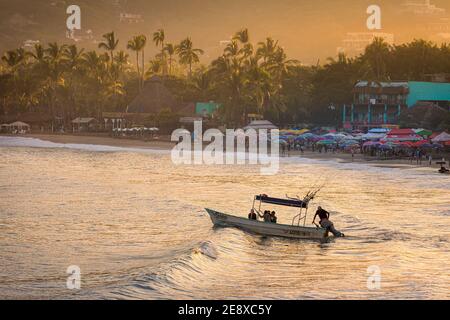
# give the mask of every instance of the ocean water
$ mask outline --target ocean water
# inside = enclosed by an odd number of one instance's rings
[[[311,160],[294,157],[282,159],[279,175],[262,176],[258,166],[176,166],[171,163],[170,152],[86,145],[64,145],[26,138],[0,137],[0,299],[259,299],[450,299],[450,176],[440,175],[430,168],[382,168],[370,165]],[[302,195],[322,183],[324,187],[312,205],[311,214],[318,204],[329,210],[336,227],[349,236],[324,243],[263,237],[230,228],[213,228],[204,207],[244,217],[251,207],[254,194],[264,193],[277,197],[288,195]],[[81,289],[69,290],[66,285],[68,266],[79,266],[81,273]],[[290,223],[294,213],[293,209],[278,208],[279,223]],[[368,287],[372,270],[379,270],[379,287]]]

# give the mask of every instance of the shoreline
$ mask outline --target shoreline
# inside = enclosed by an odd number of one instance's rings
[[[40,134],[34,133],[25,135],[19,137],[29,138],[33,138],[55,143],[68,144],[85,144],[127,148],[137,148],[161,150],[171,150],[175,145],[175,143],[167,141],[159,140],[146,141],[134,139],[118,138],[114,138],[107,135],[103,136],[95,135],[85,135],[63,134]],[[17,137],[19,136],[12,136]]]
[[[136,139],[118,138],[114,138],[107,135],[102,136],[98,135],[85,135],[63,134],[48,134],[32,133],[24,135],[2,135],[0,136],[31,138],[38,139],[49,142],[65,144],[73,144],[94,145],[115,147],[128,148],[136,148],[170,151],[177,143],[163,140],[157,140],[145,141]],[[355,154],[353,160],[351,154],[341,153],[321,153],[309,151],[302,153],[298,151],[292,151],[287,155],[281,157],[285,158],[300,157],[307,159],[323,161],[333,161],[337,163],[355,163],[372,165],[375,167],[381,167],[405,169],[410,168],[440,168],[436,163],[437,159],[434,159],[430,167],[428,161],[423,160],[421,165],[406,159],[389,159],[385,160],[374,158],[368,158],[360,154]]]

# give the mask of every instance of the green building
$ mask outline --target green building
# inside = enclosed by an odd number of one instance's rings
[[[202,102],[200,103],[196,103],[196,107],[195,112],[197,115],[207,116],[211,116],[217,111],[220,106],[220,105],[214,102],[205,102],[207,103]]]

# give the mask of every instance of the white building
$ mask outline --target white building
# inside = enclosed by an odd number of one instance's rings
[[[80,30],[74,30],[67,30],[66,33],[66,38],[70,39],[76,42],[83,41],[93,41],[94,39],[93,31],[90,29],[84,32]]]
[[[401,4],[402,11],[415,14],[418,15],[428,15],[445,14],[446,12],[445,8],[440,8],[435,5],[431,4],[430,0],[408,0]]]
[[[140,23],[144,22],[143,16],[140,14],[122,13],[120,13],[120,22],[128,23],[132,24],[133,23]]]
[[[40,44],[40,41],[38,40],[27,40],[23,42],[22,48],[26,49],[30,49],[35,47],[35,45]]]

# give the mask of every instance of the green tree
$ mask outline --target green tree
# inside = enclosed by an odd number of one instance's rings
[[[116,39],[114,31],[103,35],[104,41],[98,44],[99,49],[104,49],[110,52],[110,60],[111,64],[113,63],[114,59],[114,52],[117,48],[119,43],[119,39]]]
[[[176,52],[179,56],[179,62],[184,65],[187,65],[189,68],[189,79],[192,75],[192,65],[199,62],[200,60],[199,56],[204,54],[204,51],[200,49],[194,48],[193,45],[192,40],[188,37],[179,44],[176,48]]]
[[[144,68],[145,50],[146,42],[147,40],[145,35],[139,35],[134,37],[133,38],[133,39],[128,42],[127,48],[130,50],[134,51],[136,54],[136,65],[137,71],[139,78],[139,87],[142,91],[143,83]],[[139,55],[142,51],[142,67],[140,67],[139,63]]]
[[[153,35],[153,41],[157,47],[160,46],[161,48],[160,57],[160,61],[164,75],[166,74],[165,59],[165,49],[164,51],[165,45],[165,31],[162,29],[158,29]]]
[[[374,81],[382,81],[390,79],[388,72],[387,67],[391,53],[391,48],[388,43],[385,42],[383,38],[375,38],[374,42],[367,47],[366,47],[364,55],[362,56],[362,60],[364,63],[366,68],[364,73],[365,78]]]
[[[175,47],[173,44],[169,43],[164,47],[164,51],[166,55],[167,53],[169,60],[168,58],[169,75],[172,75],[173,55],[174,56],[176,52],[175,51]]]

